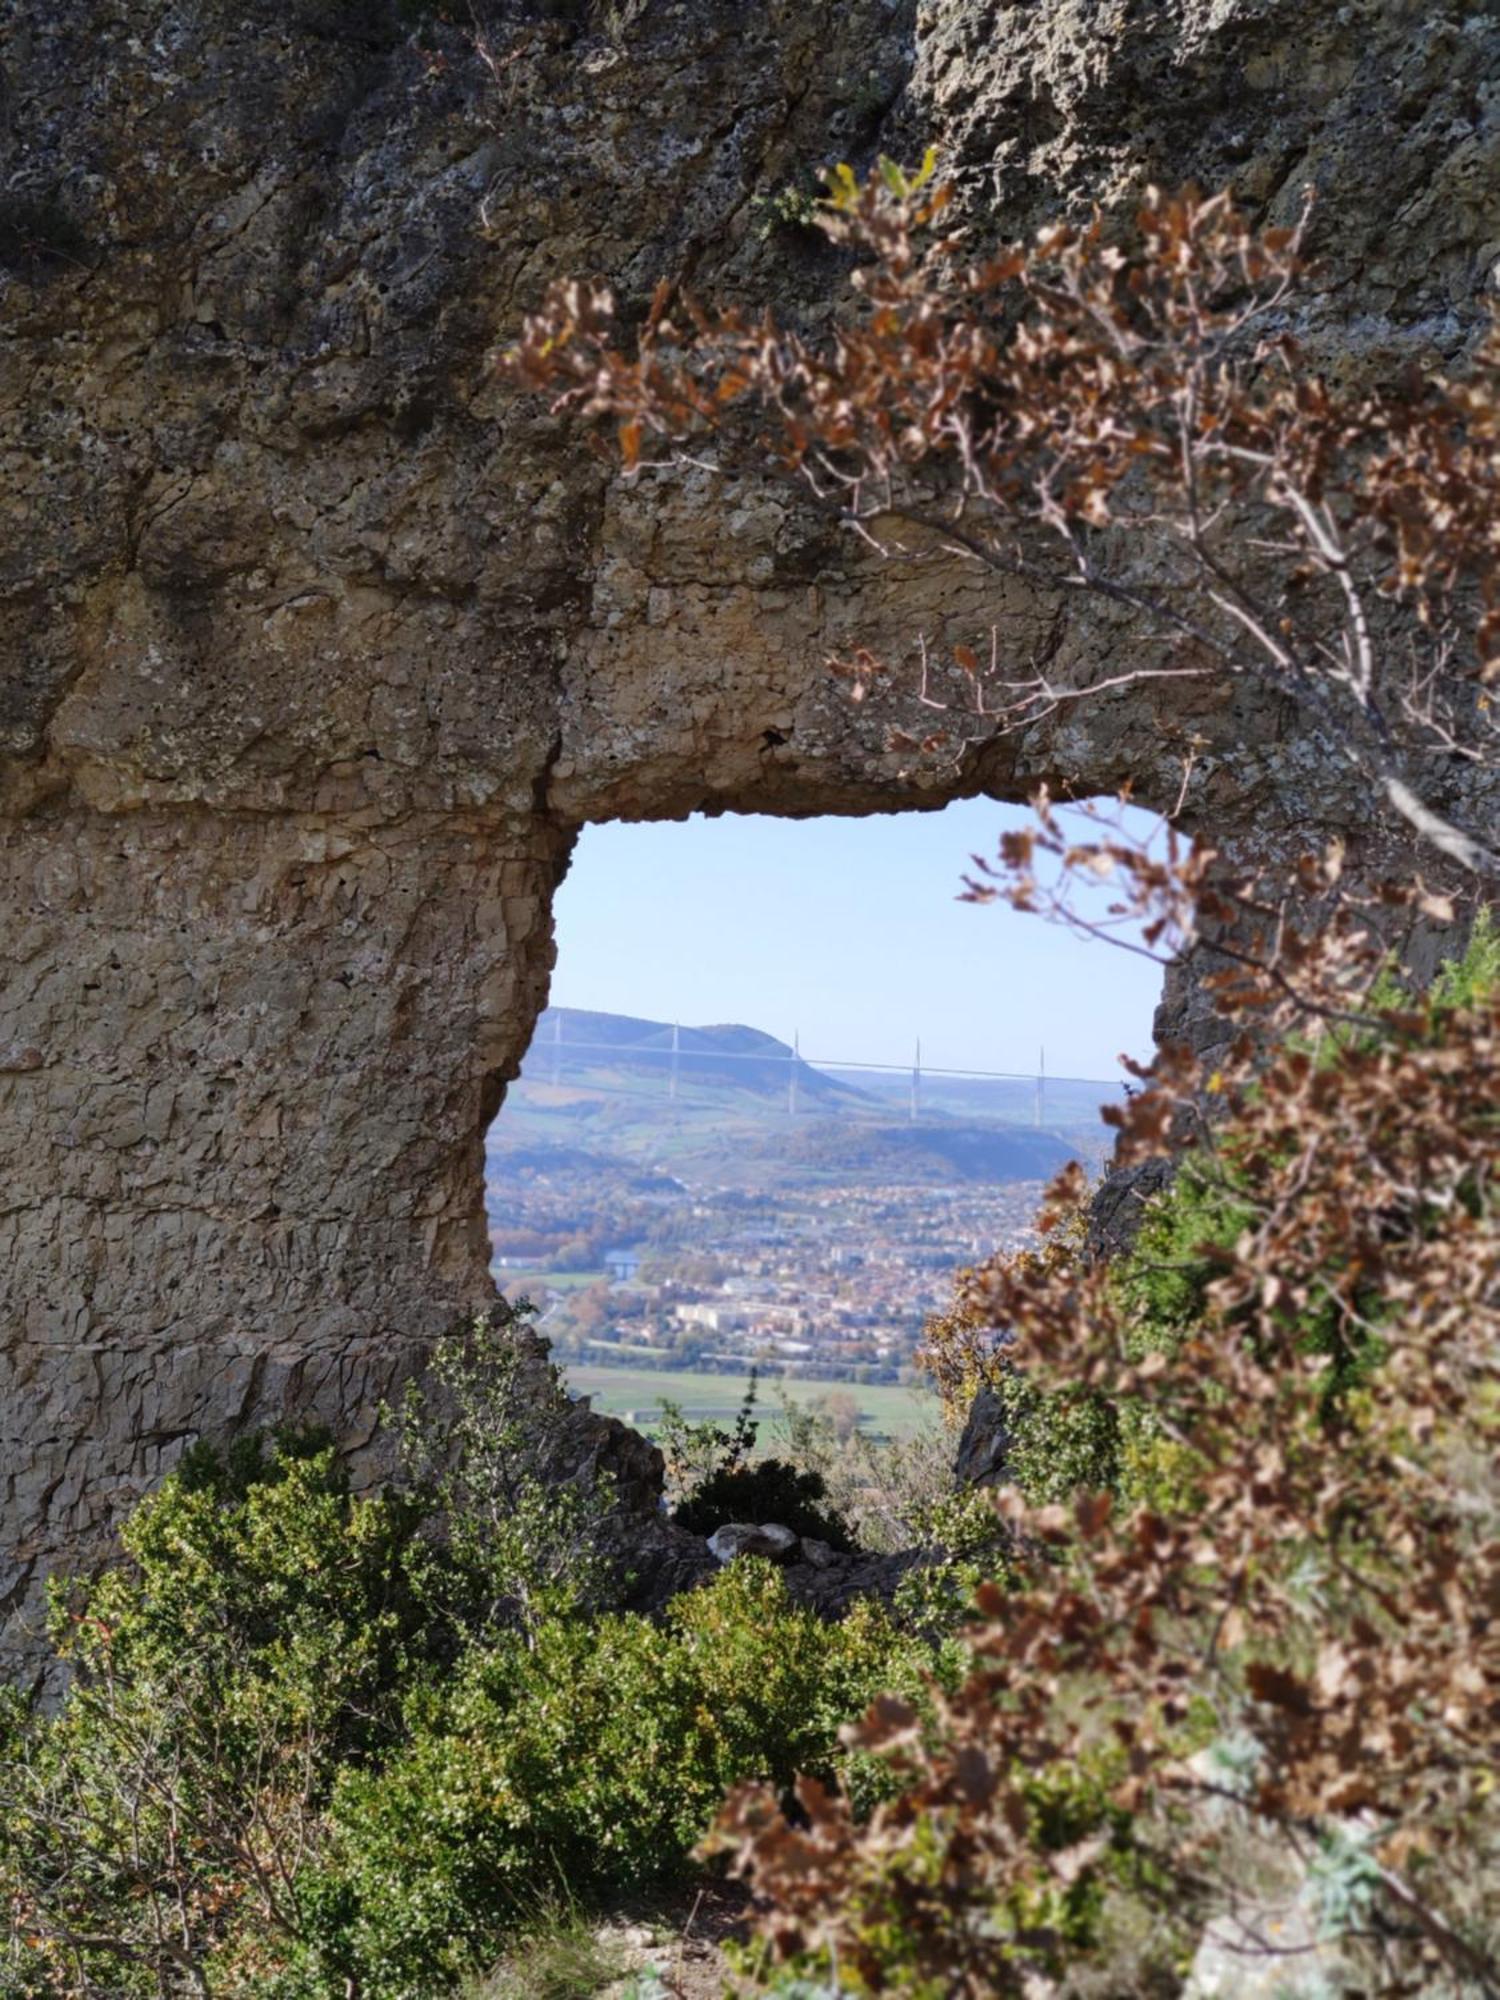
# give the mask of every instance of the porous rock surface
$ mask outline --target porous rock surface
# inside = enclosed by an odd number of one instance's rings
[[[1017,660],[1048,643],[1055,673],[1094,674],[1117,662],[1118,631],[1022,591],[927,573],[898,587],[777,490],[716,479],[623,485],[547,412],[500,389],[487,358],[554,273],[603,272],[634,300],[663,272],[819,320],[840,286],[839,257],[810,234],[772,225],[763,200],[819,162],[940,142],[982,227],[1003,233],[1155,181],[1232,182],[1268,218],[1319,182],[1323,273],[1307,324],[1329,363],[1373,371],[1462,349],[1499,246],[1500,22],[1488,5],[1367,0],[1309,10],[1302,0],[764,0],[555,0],[478,9],[482,41],[416,0],[5,0],[0,9],[0,1622],[20,1620],[48,1564],[81,1556],[190,1439],[291,1413],[328,1419],[357,1453],[382,1396],[441,1328],[488,1297],[480,1145],[547,993],[551,899],[582,823],[723,809],[865,812],[1023,793],[1041,775],[1088,793],[1131,778],[1147,800],[1175,792],[1178,770],[1158,707],[1139,690],[1071,709],[1059,724],[926,762],[888,751],[879,707],[850,708],[821,662],[856,636],[892,652],[994,623]],[[1340,811],[1276,717],[1213,704],[1171,716],[1204,739],[1188,810],[1227,839]]]

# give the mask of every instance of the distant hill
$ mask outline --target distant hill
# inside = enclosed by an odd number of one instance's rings
[[[1078,1154],[1055,1132],[1016,1126],[947,1125],[930,1122],[883,1124],[817,1119],[762,1142],[788,1168],[846,1179],[858,1176],[888,1183],[997,1183],[1048,1179]]]
[[[964,1121],[1035,1126],[1038,1089],[1034,1079],[949,1076],[924,1071],[921,1081],[920,1106],[924,1113],[952,1116]],[[1121,1103],[1125,1097],[1126,1078],[1114,1082],[1086,1082],[1068,1078],[1048,1078],[1042,1091],[1042,1124],[1047,1129],[1079,1137],[1100,1131],[1100,1107],[1107,1103]],[[909,1102],[909,1075],[828,1068],[822,1073],[835,1081],[857,1088],[866,1096],[904,1110]]]
[[[693,1183],[763,1187],[789,1181],[930,1185],[995,1184],[1046,1179],[1070,1158],[1103,1150],[1096,1109],[1059,1091],[1058,1119],[1036,1128],[1034,1088],[1003,1083],[1000,1095],[976,1102],[941,1078],[923,1087],[920,1116],[910,1120],[908,1081],[857,1072],[831,1073],[806,1063],[784,1041],[741,1023],[676,1028],[668,1023],[596,1011],[548,1009],[487,1143],[492,1157],[559,1172],[591,1165],[625,1174],[666,1173]]]
[[[547,1008],[541,1016],[521,1072],[527,1083],[570,1083],[583,1079],[608,1080],[609,1073],[667,1084],[675,1067],[679,1085],[712,1084],[740,1093],[786,1099],[794,1077],[799,1102],[834,1107],[868,1102],[867,1094],[849,1082],[832,1077],[801,1060],[787,1044],[755,1028],[739,1024],[688,1027],[597,1011]]]

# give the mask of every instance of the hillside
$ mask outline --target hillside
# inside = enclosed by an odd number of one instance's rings
[[[1035,1080],[1028,1077],[955,1076],[924,1070],[920,1086],[920,1108],[923,1113],[975,1123],[1034,1128],[1037,1122],[1038,1094]],[[1041,1097],[1041,1128],[1067,1136],[1087,1152],[1100,1137],[1100,1106],[1123,1099],[1125,1084],[1051,1076],[1044,1081]],[[862,1094],[904,1115],[909,1104],[910,1077],[903,1073],[857,1071],[831,1067],[822,1073],[833,1081],[856,1087]]]
[[[522,1066],[522,1079],[529,1083],[582,1082],[597,1094],[651,1080],[668,1090],[675,1070],[680,1096],[688,1089],[719,1086],[741,1095],[785,1100],[794,1081],[799,1101],[833,1108],[854,1107],[867,1099],[853,1083],[818,1070],[800,1059],[789,1045],[758,1029],[738,1024],[690,1027],[599,1011],[547,1008],[542,1015]]]
[[[925,1091],[916,1121],[909,1116],[909,1086],[879,1075],[867,1089],[863,1072],[833,1074],[810,1065],[779,1039],[744,1023],[689,1027],[598,1011],[548,1009],[488,1139],[492,1160],[578,1171],[583,1154],[605,1175],[658,1169],[697,1183],[758,1187],[793,1180],[840,1180],[931,1185],[1004,1183],[1045,1179],[1070,1157],[1101,1152],[1105,1128],[1073,1114],[1068,1123],[1036,1130],[1032,1087],[1008,1085],[1004,1108],[972,1110],[960,1091]]]
[[[922,1122],[888,1125],[817,1119],[763,1143],[787,1169],[844,1178],[860,1176],[897,1184],[933,1183],[980,1184],[1049,1179],[1075,1154],[1056,1132],[1013,1127]]]

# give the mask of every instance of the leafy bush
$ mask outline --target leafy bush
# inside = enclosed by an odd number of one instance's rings
[[[10,1697],[0,1778],[0,1886],[12,1917],[11,1951],[0,1964],[0,1995],[110,1994],[116,2000],[236,1982],[247,1991],[317,1923],[321,1887],[311,1874],[339,1773],[374,1766],[408,1735],[412,1706],[476,1643],[524,1642],[540,1623],[578,1617],[598,1572],[590,1544],[610,1503],[607,1491],[554,1490],[535,1462],[566,1407],[559,1391],[549,1400],[527,1347],[527,1315],[502,1310],[441,1348],[432,1374],[440,1409],[426,1419],[416,1398],[406,1403],[400,1433],[414,1482],[405,1489],[357,1497],[329,1439],[315,1432],[241,1440],[224,1455],[196,1448],[123,1526],[124,1562],[92,1583],[53,1585],[51,1632],[70,1681],[55,1715]]]
[[[604,1475],[585,1488],[555,1476],[564,1447],[570,1408],[558,1373],[530,1328],[535,1308],[524,1300],[514,1307],[503,1303],[463,1333],[438,1344],[423,1386],[409,1385],[393,1422],[407,1483],[426,1518],[423,1596],[430,1616],[445,1614],[455,1641],[466,1645],[517,1626],[528,1631],[546,1616],[574,1614],[601,1601],[610,1580],[601,1535],[614,1503],[613,1483]]]
[[[0,1986],[5,1996],[174,1994],[204,1980],[235,1932],[276,1944],[301,1926],[298,1873],[338,1766],[375,1755],[399,1735],[402,1692],[430,1663],[430,1633],[410,1570],[417,1514],[401,1497],[355,1498],[328,1442],[308,1435],[243,1445],[225,1462],[197,1452],[125,1524],[127,1563],[92,1585],[54,1591],[52,1629],[73,1680],[55,1718],[14,1709],[0,1781],[0,1876],[15,1927]]]
[[[827,1483],[818,1471],[799,1468],[781,1458],[769,1458],[725,1468],[712,1474],[675,1508],[673,1519],[679,1525],[705,1535],[730,1522],[777,1523],[800,1535],[818,1538],[845,1552],[855,1547],[846,1521],[827,1504]]]
[[[693,1494],[710,1478],[748,1462],[755,1450],[760,1425],[754,1414],[758,1392],[758,1370],[752,1367],[732,1430],[709,1421],[689,1423],[679,1403],[663,1398],[657,1436],[665,1459],[668,1495],[677,1503]]]
[[[840,1748],[839,1733],[887,1685],[920,1699],[931,1652],[867,1606],[833,1626],[790,1604],[778,1572],[744,1561],[674,1606],[665,1624],[597,1611],[607,1572],[597,1549],[612,1497],[543,1476],[568,1414],[530,1337],[527,1312],[501,1312],[442,1346],[424,1396],[408,1395],[394,1420],[408,1480],[401,1489],[356,1496],[328,1439],[312,1433],[246,1440],[224,1455],[194,1450],[124,1526],[125,1561],[92,1584],[56,1590],[53,1631],[71,1679],[54,1714],[11,1692],[0,1703],[0,1888],[11,1922],[0,1970],[2,2000],[172,2000],[193,1990],[277,2000],[426,2000],[488,1962],[511,1929],[533,1926],[544,1892],[565,1905],[680,1871],[730,1785],[753,1775],[783,1786],[800,1767],[839,1774],[866,1799],[872,1765]]]
[[[821,1539],[842,1551],[855,1546],[847,1521],[828,1503],[827,1485],[820,1471],[778,1458],[753,1459],[759,1427],[754,1415],[758,1384],[757,1371],[752,1369],[732,1432],[712,1423],[688,1424],[679,1406],[665,1402],[661,1435],[670,1481],[678,1495],[672,1518],[680,1526],[706,1536],[730,1522],[777,1523],[799,1534]]]
[[[1487,923],[1426,997],[1383,986],[1384,947],[1358,902],[1319,912],[1320,930],[1281,938],[1287,957],[1233,977],[1283,1033],[1273,1042],[1244,1037],[1234,1069],[1210,1079],[1225,1108],[1115,1268],[1081,1257],[1005,1261],[989,1273],[975,1316],[1009,1331],[1002,1360],[1030,1394],[1036,1473],[1003,1499],[1019,1575],[981,1591],[971,1674],[929,1727],[900,1699],[878,1703],[850,1741],[886,1763],[902,1788],[865,1819],[814,1782],[800,1786],[801,1825],[753,1787],[732,1800],[719,1836],[768,1900],[762,1936],[802,1974],[917,1996],[989,1996],[1079,1976],[1080,1962],[1109,1950],[1111,1902],[1162,1900],[1197,1922],[1245,1903],[1243,1825],[1279,1839],[1341,1951],[1366,1952],[1376,1991],[1488,1991],[1499,1941],[1475,1886],[1500,1833],[1493,1781],[1494,1722],[1484,1683],[1500,1669],[1490,1604],[1496,1581],[1494,1362],[1500,1282],[1495,1176],[1500,1133],[1500,1008]],[[1101,1407],[1115,1427],[1102,1491],[1078,1465],[1052,1476],[1047,1453],[1066,1461],[1076,1422]],[[1171,1060],[1125,1112],[1126,1148],[1155,1142],[1185,1071]],[[1232,1785],[1215,1759],[1228,1739],[1244,1750]]]
[[[824,1482],[828,1509],[847,1523],[852,1540],[859,1548],[891,1554],[925,1543],[950,1544],[935,1523],[953,1497],[954,1439],[934,1408],[934,1415],[906,1436],[887,1438],[870,1437],[835,1401],[836,1392],[811,1402],[794,1401],[782,1391],[778,1418],[779,1454],[799,1469],[816,1472]]]
[[[959,1632],[973,1616],[976,1594],[983,1583],[1006,1585],[1017,1573],[1009,1533],[995,1507],[993,1495],[984,1489],[971,1488],[949,1492],[918,1511],[917,1521],[928,1558],[911,1566],[896,1588],[892,1609],[904,1628],[939,1644]]]
[[[472,1653],[449,1684],[420,1703],[409,1742],[379,1771],[349,1768],[336,1787],[318,1895],[329,1923],[305,1954],[316,1994],[344,1976],[380,2000],[413,2000],[460,1975],[549,1882],[580,1898],[633,1889],[681,1871],[728,1788],[752,1775],[781,1787],[800,1769],[849,1773],[838,1730],[895,1682],[919,1699],[928,1654],[867,1605],[834,1626],[789,1603],[778,1571],[744,1559],[672,1606],[664,1629],[632,1615],[543,1623],[531,1648],[514,1645]]]

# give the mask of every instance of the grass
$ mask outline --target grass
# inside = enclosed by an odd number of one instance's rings
[[[621,1417],[633,1413],[638,1426],[649,1433],[655,1425],[663,1396],[681,1405],[690,1422],[733,1420],[744,1394],[745,1379],[737,1374],[700,1371],[643,1369],[569,1362],[564,1371],[571,1391],[592,1396],[595,1410]],[[922,1427],[935,1414],[935,1398],[923,1390],[897,1385],[817,1381],[799,1377],[778,1379],[762,1374],[757,1407],[763,1424],[763,1443],[774,1425],[781,1390],[797,1405],[813,1402],[835,1390],[851,1394],[859,1407],[865,1430],[874,1435],[904,1438]]]
[[[607,1281],[608,1274],[602,1270],[589,1271],[535,1272],[515,1272],[503,1271],[499,1274],[508,1290],[513,1289],[511,1282],[513,1277],[515,1289],[528,1290],[533,1299],[540,1300],[547,1290],[563,1293],[581,1290]]]
[[[494,1971],[470,1990],[467,2000],[586,2000],[621,1978],[631,1969],[627,1957],[616,1943],[600,1936],[584,1914],[566,1906],[544,1912]]]

